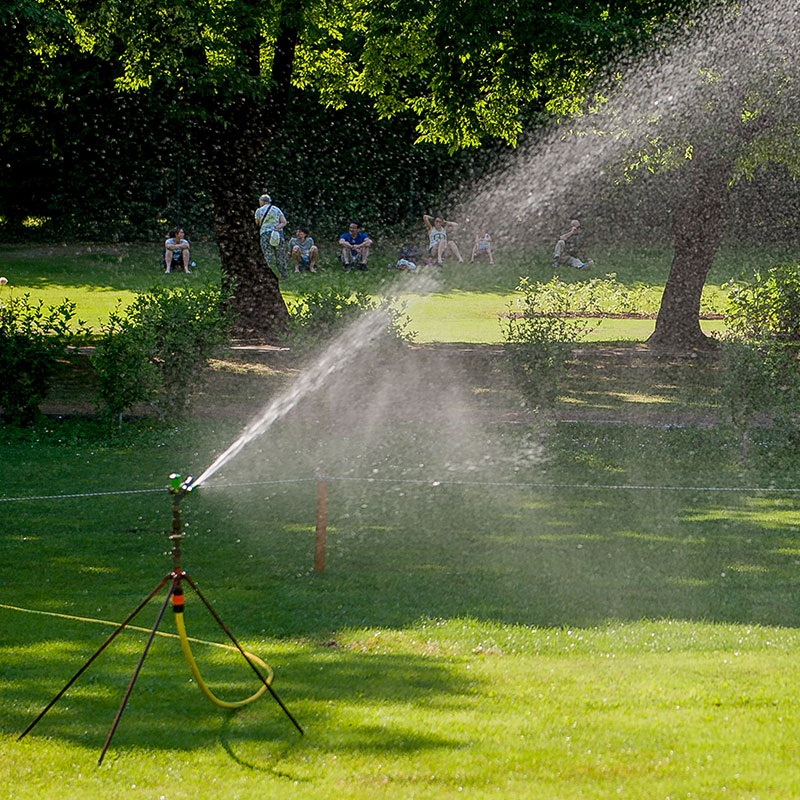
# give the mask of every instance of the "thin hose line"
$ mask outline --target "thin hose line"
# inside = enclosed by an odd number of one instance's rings
[[[429,478],[423,479],[337,476],[322,473],[313,478],[294,478],[219,484],[204,484],[205,489],[235,488],[326,481],[428,485],[433,487],[448,486],[502,487],[598,490],[631,490],[664,491],[766,493],[799,493],[800,488],[786,487],[739,487],[621,484],[599,484],[575,483],[496,481],[472,481]],[[12,502],[73,499],[166,492],[165,488],[143,489],[30,496],[0,497],[0,502]]]
[[[117,627],[120,623],[109,620],[81,616],[16,606],[0,602],[0,608],[29,614],[47,616],[68,620]],[[211,646],[238,652],[234,646],[223,643],[200,639],[193,637],[186,637],[192,643]],[[130,630],[149,634],[152,629],[129,624],[125,626],[125,630]],[[158,630],[155,634],[164,638],[176,639],[180,638],[178,634]]]
[[[201,692],[215,705],[221,708],[236,709],[253,702],[261,697],[268,688],[267,684],[272,682],[274,674],[270,666],[259,657],[245,650],[246,656],[265,670],[264,683],[250,696],[238,701],[226,701],[219,698],[213,693],[203,678],[191,650],[190,643],[205,645],[219,648],[236,653],[240,653],[237,648],[229,644],[204,640],[188,636],[182,613],[175,616],[176,627],[179,633],[173,633],[156,630],[155,635],[166,638],[179,640],[182,652],[189,668]],[[107,620],[27,608],[0,603],[0,608],[25,613],[88,623],[117,627],[119,623]],[[129,624],[124,629],[151,634],[152,629]]]

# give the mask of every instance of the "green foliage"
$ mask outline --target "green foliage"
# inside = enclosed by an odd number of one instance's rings
[[[49,380],[59,359],[69,358],[84,340],[88,332],[84,322],[76,319],[76,305],[66,299],[60,304],[45,306],[42,300],[32,303],[28,294],[19,297],[12,294],[6,299],[0,299],[0,372],[3,376],[0,382],[0,405],[9,419],[22,424],[28,424],[36,417],[39,405],[46,395]]]
[[[741,278],[722,287],[729,291],[728,298],[727,320],[729,328],[738,336],[747,340],[760,341],[773,338],[782,342],[800,342],[800,263],[777,265],[763,272],[757,270],[751,279]]]
[[[568,316],[568,302],[564,294],[556,293],[549,298],[548,314],[544,315],[538,310],[543,305],[539,295],[541,284],[532,283],[523,278],[517,288],[524,295],[517,300],[516,309],[512,304],[506,321],[501,324],[504,342],[504,351],[509,368],[518,381],[527,404],[533,409],[550,407],[557,397],[566,373],[566,363],[575,342],[581,339],[587,331],[585,322]]]
[[[800,396],[800,368],[797,349],[800,342],[800,264],[780,264],[763,272],[757,270],[750,279],[741,278],[724,286],[728,291],[727,325],[732,335],[721,343],[722,397],[734,426],[742,433],[742,459],[746,459],[749,433],[758,415],[768,415],[769,419],[779,418],[787,426],[795,425],[793,419]]]
[[[547,284],[536,284],[534,294],[536,305],[535,310],[541,312],[557,307],[564,313],[585,313],[595,315],[603,313],[638,313],[645,314],[657,312],[660,298],[651,287],[641,284],[626,285],[616,281],[616,274],[612,273],[603,278],[595,277],[588,280],[575,283],[567,283],[555,276]]]
[[[583,314],[594,316],[625,314],[653,315],[658,312],[661,299],[660,291],[655,287],[636,282],[626,285],[616,280],[616,273],[608,273],[604,278],[594,277],[589,280],[571,283],[563,281],[557,275],[545,283],[538,282],[532,285],[533,291],[532,296],[536,305],[532,310],[543,313],[555,308],[559,309],[560,313]],[[701,298],[701,313],[712,313],[716,310],[713,299],[709,293]]]
[[[330,286],[313,291],[301,293],[287,303],[290,315],[287,341],[299,351],[307,351],[315,348],[367,313],[381,310],[387,317],[386,333],[389,341],[399,343],[411,341],[415,334],[409,328],[410,320],[405,312],[406,302],[397,303],[393,298],[376,300],[362,290],[353,291],[341,282],[338,286]]]
[[[741,461],[745,461],[747,457],[749,434],[758,414],[772,414],[780,397],[773,382],[776,351],[768,345],[730,338],[720,343],[720,370],[721,374],[720,395],[721,402],[728,412],[731,422],[741,435]]]
[[[784,342],[774,338],[756,340],[732,334],[720,341],[720,400],[726,409],[733,425],[742,435],[742,462],[747,458],[749,433],[761,416],[762,422],[779,423],[787,433],[793,429],[797,435],[796,413],[800,399],[800,367],[797,344]]]
[[[97,401],[103,414],[114,419],[141,402],[149,403],[162,419],[180,417],[188,405],[190,391],[214,351],[227,340],[232,320],[226,306],[227,296],[216,286],[207,286],[201,289],[153,287],[149,292],[138,295],[133,303],[124,310],[116,309],[104,326],[93,361],[100,383]]]
[[[236,0],[226,4],[180,0],[165,8],[151,4],[135,5],[26,2],[9,7],[7,40],[15,56],[8,60],[5,106],[10,143],[0,153],[10,166],[1,203],[4,236],[22,236],[25,216],[52,217],[62,232],[90,237],[113,227],[124,234],[152,232],[152,217],[174,219],[196,230],[210,225],[206,190],[199,176],[207,162],[198,148],[199,132],[235,107],[235,119],[243,119],[242,103],[264,104],[293,84],[280,137],[263,124],[257,128],[268,156],[262,167],[275,196],[299,198],[297,212],[306,218],[359,216],[397,220],[438,204],[437,185],[461,171],[458,160],[445,171],[438,166],[447,149],[473,148],[490,138],[514,143],[523,128],[522,120],[541,119],[546,98],[574,98],[612,56],[649,37],[677,3],[673,0],[639,0],[612,7],[568,3],[495,5],[479,0],[422,5],[405,0],[253,3]],[[380,179],[363,184],[347,166],[353,157],[380,171]],[[182,183],[184,197],[176,199],[176,184]],[[58,235],[48,225],[40,234]],[[297,135],[308,145],[297,150]],[[412,147],[416,138],[430,146]],[[158,134],[168,124],[169,138]]]

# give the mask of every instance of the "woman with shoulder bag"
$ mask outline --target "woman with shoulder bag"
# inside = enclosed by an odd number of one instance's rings
[[[283,231],[287,221],[282,211],[272,203],[271,198],[267,193],[259,197],[259,207],[255,212],[255,223],[259,225],[261,249],[267,264],[271,269],[274,258],[281,278],[288,278],[285,239]]]

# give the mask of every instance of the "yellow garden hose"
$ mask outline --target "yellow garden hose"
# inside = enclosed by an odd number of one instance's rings
[[[233,709],[238,708],[255,701],[262,696],[273,679],[273,671],[263,660],[251,653],[245,651],[248,658],[265,671],[265,681],[253,695],[240,701],[229,702],[221,700],[212,693],[203,679],[192,653],[190,642],[218,647],[235,652],[240,652],[232,645],[198,639],[187,635],[182,613],[175,613],[175,619],[178,635],[159,631],[157,635],[167,638],[178,638],[185,658],[194,678],[203,694],[213,703],[219,707]],[[117,625],[113,621],[26,608],[0,603],[0,608],[20,612],[110,626]],[[128,624],[127,629],[147,633],[150,629]],[[173,601],[173,607],[178,605]]]
[[[266,691],[273,678],[273,671],[263,660],[253,654],[243,651],[244,655],[253,663],[263,668],[266,674],[261,685],[255,693],[249,697],[238,701],[225,701],[215,696],[204,680],[194,658],[186,631],[183,612],[184,594],[173,593],[172,598],[175,622],[182,651],[190,670],[202,693],[215,705],[222,708],[233,709],[239,708],[257,700]],[[230,645],[221,645],[226,649],[238,652],[237,648]]]

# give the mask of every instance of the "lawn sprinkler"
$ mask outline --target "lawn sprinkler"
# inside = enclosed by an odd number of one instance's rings
[[[169,583],[169,588],[114,719],[98,760],[100,766],[109,747],[134,686],[168,605],[172,603],[176,627],[182,650],[190,670],[199,688],[210,701],[221,708],[235,709],[251,703],[268,691],[300,733],[305,732],[272,688],[273,673],[269,666],[258,657],[245,651],[181,565],[181,543],[184,537],[180,505],[184,497],[194,489],[191,476],[184,481],[178,473],[172,473],[169,477],[169,492],[172,504],[172,520],[169,538],[172,545],[172,569],[149,594],[110,635],[100,647],[80,668],[21,734],[17,740],[24,738],[97,658],[152,599]],[[222,646],[239,652],[256,675],[261,685],[253,695],[238,701],[225,701],[216,697],[203,679],[192,653],[184,619],[184,581],[188,584],[226,635],[232,644]]]

